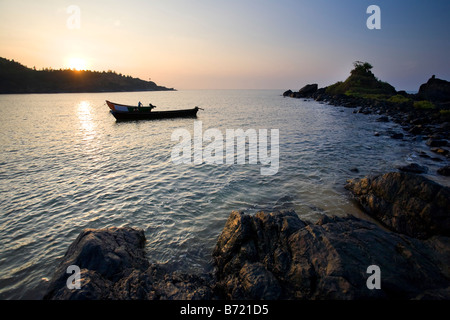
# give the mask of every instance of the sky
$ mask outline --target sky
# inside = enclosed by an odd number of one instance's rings
[[[88,0],[0,0],[0,56],[17,61],[29,67],[44,68],[79,68],[100,71],[111,70],[179,90],[194,89],[287,89],[297,90],[309,83],[317,83],[322,87],[344,80],[348,77],[354,61],[367,61],[374,66],[372,71],[379,79],[390,83],[398,90],[415,91],[433,75],[450,81],[450,1],[345,0],[335,1],[313,0],[226,0],[130,0],[124,1]],[[365,12],[371,4],[380,7],[380,29],[368,29],[366,22],[373,14]]]

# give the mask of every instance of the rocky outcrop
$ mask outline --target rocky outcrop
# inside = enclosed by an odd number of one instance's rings
[[[428,238],[434,235],[443,235],[450,236],[450,188],[442,186],[424,177],[415,174],[400,172],[394,172],[385,174],[361,179],[349,180],[346,186],[353,194],[359,205],[369,214],[381,222],[390,229],[400,233],[419,238]]]
[[[418,98],[425,100],[443,102],[450,102],[450,82],[437,78],[433,75],[428,81],[420,86],[418,94]]]
[[[49,286],[45,299],[64,300],[103,300],[110,299],[119,300],[142,299],[146,300],[169,299],[181,300],[190,299],[210,299],[212,295],[212,286],[208,282],[210,278],[176,272],[170,272],[162,266],[148,263],[144,250],[145,240],[144,231],[130,228],[109,228],[107,229],[85,229],[71,245],[57,268]],[[67,268],[72,265],[78,266],[80,270],[80,289],[70,288],[66,284],[72,272],[67,273]]]
[[[300,97],[308,97],[315,93],[318,89],[318,84],[307,84],[299,90],[298,95]]]
[[[449,297],[449,274],[445,258],[449,251],[449,238],[443,237],[428,243],[402,235],[385,231],[373,223],[350,216],[343,218],[325,216],[314,224],[307,223],[299,219],[295,213],[258,213],[254,217],[234,211],[230,216],[222,233],[213,254],[217,268],[217,288],[226,299],[391,299],[441,298]],[[366,270],[374,264],[381,269],[381,289],[371,289],[366,285],[370,274]],[[447,248],[440,252],[435,247]]]
[[[412,139],[429,139],[430,151],[437,153],[448,160],[450,155],[448,138],[450,134],[450,82],[433,77],[420,87],[418,94],[409,94],[404,91],[397,91],[387,83],[379,82],[371,72],[365,72],[365,76],[361,78],[360,72],[352,73],[352,74],[344,83],[340,82],[333,85],[318,89],[310,84],[301,89],[305,93],[287,91],[282,95],[297,98],[311,98],[322,104],[326,103],[334,106],[354,108],[353,113],[381,115],[376,121],[383,122],[391,121],[401,125],[406,134],[397,133],[389,135],[395,139],[402,139],[406,137],[416,136]],[[378,96],[373,94],[380,88],[384,88]],[[441,161],[444,159],[433,157],[432,160]],[[378,131],[375,136],[381,136]]]
[[[450,192],[448,187],[444,187],[419,175],[401,172],[393,172],[382,175],[349,181],[347,187],[365,211],[386,226],[351,216],[342,217],[324,216],[315,223],[304,221],[293,211],[260,212],[252,216],[241,212],[232,212],[228,219],[212,253],[215,272],[199,275],[168,270],[163,266],[151,263],[146,259],[144,231],[128,228],[86,229],[72,243],[51,280],[45,299],[108,299],[121,300],[142,299],[146,300],[169,299],[178,300],[211,299],[271,299],[342,300],[359,299],[450,299]],[[69,266],[78,266],[80,270],[80,289],[68,288],[67,283],[71,273],[67,271]]]
[[[317,92],[318,88],[318,84],[307,84],[298,91],[299,92],[294,92],[291,90],[290,89],[284,92],[283,95],[284,97],[303,98],[311,98],[313,94]]]
[[[321,88],[311,94],[303,97],[313,99],[321,103],[326,103],[330,105],[350,108],[354,108],[353,113],[362,114],[373,114],[381,116],[375,121],[382,122],[391,121],[399,124],[408,135],[422,136],[430,140],[428,145],[431,147],[439,145],[439,147],[445,147],[449,145],[448,140],[450,129],[450,119],[447,110],[438,108],[432,109],[422,109],[414,107],[414,101],[418,99],[416,95],[408,95],[408,99],[402,103],[385,100],[379,100],[341,94],[331,94],[327,93],[326,88]],[[297,92],[286,92],[283,95],[295,98],[300,98]],[[441,103],[443,109],[446,103]]]
[[[373,223],[350,216],[341,218],[324,216],[315,224],[302,221],[294,211],[269,213],[260,212],[253,216],[234,211],[228,219],[213,252],[216,276],[170,272],[162,267],[148,262],[144,259],[143,243],[144,239],[142,231],[128,228],[117,228],[83,231],[70,247],[52,279],[46,299],[126,299],[169,299],[180,300],[203,299],[332,299],[337,300],[360,299],[450,299],[450,237],[437,237],[424,241],[384,230]],[[80,289],[67,289],[67,266],[77,264],[81,270]],[[379,268],[379,288],[370,287],[372,273],[370,265]]]

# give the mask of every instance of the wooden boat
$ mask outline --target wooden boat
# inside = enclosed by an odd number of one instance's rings
[[[156,106],[133,106],[120,104],[112,102],[106,100],[107,105],[110,109],[111,114],[119,121],[130,120],[141,120],[164,119],[168,118],[191,117],[196,117],[197,113],[200,108],[196,107],[192,109],[175,110],[159,111],[151,111]]]

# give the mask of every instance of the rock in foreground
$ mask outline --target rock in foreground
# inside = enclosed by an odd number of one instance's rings
[[[145,237],[143,231],[130,228],[110,228],[106,229],[85,229],[70,246],[57,269],[50,283],[45,299],[64,300],[104,300],[109,299],[120,300],[141,299],[145,300],[168,299],[182,300],[189,299],[210,299],[212,291],[207,279],[191,275],[174,272],[168,272],[164,267],[149,263],[145,256]],[[80,289],[69,289],[66,284],[67,280],[71,275],[66,269],[71,265],[76,265],[81,269],[80,282]]]
[[[82,232],[69,248],[50,283],[45,299],[67,300],[72,299],[154,300],[159,299],[187,300],[198,299],[272,299],[334,299],[338,300],[359,299],[450,299],[450,237],[436,236],[426,241],[387,231],[373,223],[350,216],[342,218],[324,216],[315,224],[304,222],[293,212],[258,213],[253,216],[234,211],[228,219],[212,254],[216,270],[215,275],[198,275],[169,271],[162,266],[150,263],[145,259],[143,231],[129,228],[89,229]],[[66,268],[71,265],[80,266],[80,289],[69,289],[66,284],[69,275]],[[368,267],[374,265],[379,268],[379,289],[369,289],[367,282],[372,283]]]
[[[232,212],[214,250],[214,257],[217,267],[217,289],[227,299],[382,299],[450,298],[449,270],[444,257],[448,256],[449,238],[444,237],[427,242],[383,230],[373,223],[353,217],[340,218],[336,217],[330,218],[325,216],[315,224],[309,224],[301,221],[295,213],[259,213],[253,216]],[[375,264],[381,269],[381,289],[370,290],[366,285],[369,275],[366,268]],[[435,247],[446,248],[443,252],[437,251]]]
[[[422,176],[409,173],[395,172],[385,174],[361,179],[349,180],[346,186],[353,194],[356,200],[367,213],[375,218],[391,229],[397,232],[406,234],[410,236],[424,239],[436,235],[441,235],[450,236],[450,188],[438,184]]]

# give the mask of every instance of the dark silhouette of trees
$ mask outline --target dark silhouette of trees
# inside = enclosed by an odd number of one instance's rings
[[[158,85],[151,81],[146,81],[117,73],[111,70],[101,72],[93,71],[79,71],[67,69],[54,70],[50,68],[39,70],[28,68],[17,62],[0,57],[0,93],[54,93],[99,92],[132,91],[156,91],[175,90],[172,88],[168,88]]]
[[[370,63],[366,62],[358,61],[353,62],[354,68],[352,71],[352,75],[354,71],[354,73],[371,73],[371,71],[370,71],[373,67]]]

